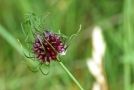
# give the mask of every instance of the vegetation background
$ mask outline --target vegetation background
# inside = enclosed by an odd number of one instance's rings
[[[49,75],[45,76],[40,73],[34,73],[29,70],[26,65],[21,62],[26,59],[22,53],[22,51],[17,41],[18,38],[22,42],[24,47],[26,47],[24,40],[24,35],[21,29],[21,22],[23,22],[25,18],[25,14],[27,14],[27,11],[31,11],[35,13],[40,18],[44,16],[46,12],[50,12],[50,14],[45,20],[45,27],[56,32],[59,30],[65,35],[69,36],[77,32],[81,23],[82,29],[76,38],[74,42],[69,48],[66,55],[62,57],[62,61],[65,65],[71,72],[76,78],[85,90],[91,90],[93,86],[95,79],[91,73],[88,68],[87,61],[88,58],[91,58],[92,54],[92,47],[91,34],[94,26],[99,26],[102,30],[103,35],[106,46],[106,51],[104,56],[103,61],[104,70],[106,74],[108,89],[111,90],[134,90],[134,9],[133,11],[134,5],[134,0],[74,0],[0,0],[0,90],[79,90],[75,84],[60,66],[56,62],[52,62]]]

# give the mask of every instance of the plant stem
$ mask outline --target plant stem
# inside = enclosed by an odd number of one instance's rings
[[[64,65],[62,62],[59,62],[59,63],[66,72],[70,77],[76,84],[80,89],[80,90],[84,90],[82,87],[74,77]]]

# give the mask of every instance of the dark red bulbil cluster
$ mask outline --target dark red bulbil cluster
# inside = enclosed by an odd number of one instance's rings
[[[43,61],[44,62],[50,62],[52,60],[56,61],[57,59],[57,55],[61,53],[64,53],[66,50],[65,44],[63,43],[60,37],[61,36],[57,36],[59,35],[53,33],[49,31],[47,31],[43,34],[39,34],[37,39],[37,37],[36,36],[35,41],[33,44],[33,53],[37,56],[34,56],[38,59]]]

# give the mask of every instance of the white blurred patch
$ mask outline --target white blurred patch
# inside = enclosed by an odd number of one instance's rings
[[[65,51],[64,51],[58,54],[62,55],[65,55],[67,51],[66,49]]]
[[[93,85],[93,86],[92,90],[101,90],[101,88],[99,84],[95,82]]]
[[[92,54],[92,58],[88,59],[87,62],[88,67],[92,75],[95,77],[96,81],[93,85],[93,86],[92,90],[108,90],[107,87],[106,79],[104,73],[104,69],[102,63],[103,57],[105,53],[106,46],[104,41],[103,38],[101,30],[99,27],[95,27],[93,30],[92,35],[92,41],[93,47]]]
[[[93,46],[93,50],[92,55],[93,53],[93,58],[96,62],[97,63],[99,64],[100,62],[101,64],[102,58],[104,55],[106,46],[104,41],[103,38],[101,30],[99,27],[95,27],[92,34],[92,40]]]

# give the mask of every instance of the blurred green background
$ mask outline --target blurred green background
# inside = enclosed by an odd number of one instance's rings
[[[45,13],[50,12],[50,15],[45,18],[45,27],[50,30],[57,32],[59,29],[65,35],[69,36],[77,32],[81,23],[82,29],[74,41],[69,48],[66,55],[61,57],[62,61],[69,70],[75,77],[83,87],[86,90],[91,90],[95,79],[88,69],[87,63],[87,59],[92,57],[92,45],[91,34],[94,26],[99,26],[102,30],[103,35],[106,45],[106,51],[103,60],[104,72],[105,70],[107,80],[108,90],[134,90],[134,36],[133,38],[134,32],[134,0],[74,0],[0,0],[0,90],[79,90],[75,84],[65,72],[58,64],[57,62],[52,62],[49,75],[45,76],[40,73],[41,72],[35,73],[31,72],[23,62],[26,58],[25,58],[19,45],[17,42],[17,38],[21,41],[24,47],[27,47],[24,41],[25,37],[21,29],[21,22],[23,22],[25,18],[25,14],[27,14],[27,11],[31,11],[35,13],[39,18],[44,17]]]

